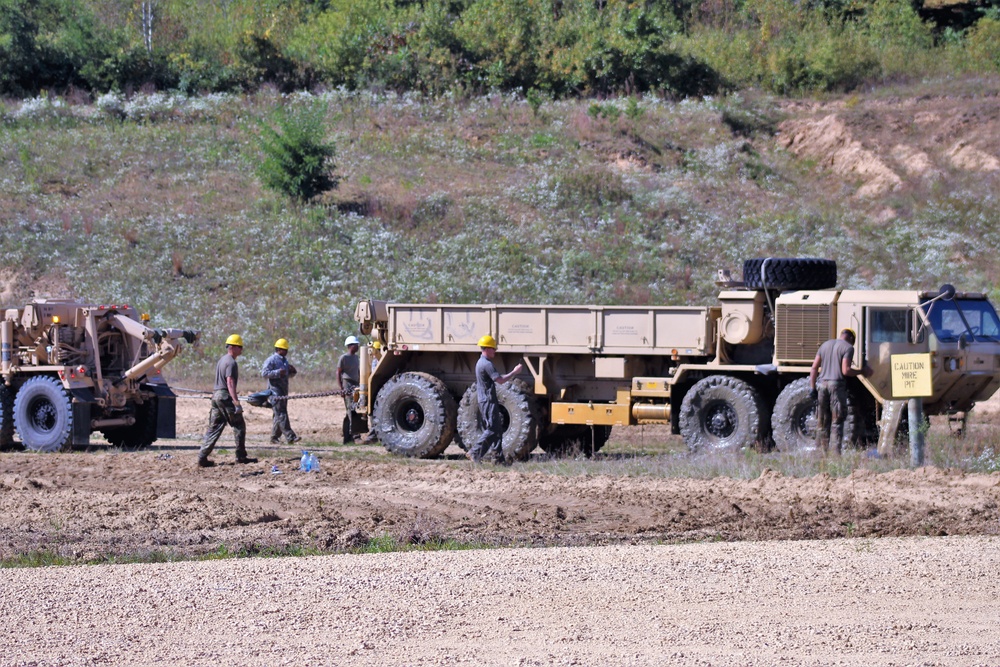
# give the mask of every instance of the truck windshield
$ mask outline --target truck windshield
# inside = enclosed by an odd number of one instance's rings
[[[955,299],[950,301],[938,300],[925,306],[927,316],[938,338],[943,342],[956,342],[963,333],[968,341],[985,340],[996,341],[1000,340],[1000,321],[992,305],[985,299]]]

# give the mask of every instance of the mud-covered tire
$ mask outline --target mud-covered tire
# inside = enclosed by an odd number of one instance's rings
[[[42,452],[51,452],[70,449],[72,444],[73,419],[72,400],[60,382],[51,377],[39,376],[27,380],[17,392],[14,403],[14,425],[26,449]]]
[[[392,377],[379,391],[372,414],[373,428],[380,441],[390,453],[410,457],[433,458],[441,454],[451,442],[455,432],[457,407],[453,398],[442,381],[427,373],[409,372]]]
[[[537,418],[533,398],[527,383],[519,379],[515,379],[496,387],[501,416],[504,428],[502,439],[503,452],[508,461],[525,460],[537,444]],[[459,406],[458,429],[461,445],[467,452],[478,440],[482,433],[480,421],[476,386],[472,385],[464,393]]]
[[[816,451],[816,401],[810,398],[810,382],[808,378],[800,378],[787,385],[779,394],[772,413],[771,424],[775,447],[779,451],[786,453],[806,453]],[[851,446],[858,436],[857,405],[848,391],[847,412],[842,436],[844,447]]]
[[[460,400],[458,406],[455,442],[462,450],[467,452],[475,443],[481,431],[479,424],[479,414],[476,385],[474,384],[467,388]],[[501,417],[507,419],[506,413],[501,410]]]
[[[157,440],[157,398],[147,399],[142,405],[136,405],[135,416],[136,422],[131,426],[107,429],[102,432],[109,443],[113,446],[125,449],[140,449],[148,447]]]
[[[560,457],[581,454],[588,457],[600,450],[607,443],[612,430],[611,426],[599,425],[593,426],[569,424],[563,425],[551,425],[548,431],[540,434],[538,440],[539,447],[544,451],[552,456]]]
[[[0,383],[0,450],[14,448],[14,432],[15,432],[13,415],[14,413],[14,394],[11,388]]]
[[[701,379],[689,389],[682,402],[679,417],[680,433],[691,452],[732,451],[758,446],[763,437],[762,418],[765,412],[760,396],[752,386],[740,379],[723,375],[714,375]]]
[[[816,258],[760,258],[745,260],[743,267],[743,276],[745,287],[752,289],[803,290],[834,288],[837,283],[837,269],[835,260]]]

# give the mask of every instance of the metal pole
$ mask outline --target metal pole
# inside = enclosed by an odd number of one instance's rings
[[[924,465],[924,440],[923,419],[922,398],[910,398],[908,402],[908,420],[911,462],[911,467],[919,467]]]

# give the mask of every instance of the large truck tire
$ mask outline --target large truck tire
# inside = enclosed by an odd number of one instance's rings
[[[598,425],[592,426],[571,424],[557,425],[550,425],[550,430],[540,434],[538,444],[541,449],[552,456],[558,457],[573,456],[580,454],[589,457],[598,451],[607,443],[612,430],[612,426]]]
[[[71,449],[73,425],[72,399],[60,382],[53,378],[44,376],[39,376],[27,380],[17,392],[14,403],[14,425],[26,449],[42,452],[51,452]]]
[[[724,375],[712,375],[699,381],[691,387],[683,399],[679,416],[680,433],[691,452],[721,451],[733,451],[758,446],[763,439],[762,418],[765,410],[758,392],[744,380]]]
[[[810,378],[800,378],[787,385],[780,393],[775,403],[771,420],[772,432],[776,449],[785,453],[807,452],[816,452],[816,401],[810,398]],[[859,434],[856,402],[848,391],[847,414],[844,425],[843,438],[844,447],[852,446]]]
[[[14,421],[13,416],[14,394],[11,388],[0,383],[0,450],[14,448]]]
[[[390,453],[409,457],[434,458],[441,454],[451,442],[455,433],[457,408],[454,399],[442,381],[432,375],[416,372],[407,372],[393,377],[379,390],[372,415],[373,427],[380,441]]]
[[[537,419],[534,407],[533,397],[527,384],[523,380],[515,379],[496,387],[499,405],[504,428],[502,439],[503,452],[508,461],[525,460],[537,444]],[[480,422],[476,385],[472,385],[464,393],[459,406],[458,428],[460,445],[467,451],[478,441],[482,433]]]
[[[148,447],[157,440],[157,398],[150,398],[140,405],[136,405],[135,414],[135,423],[130,426],[106,429],[102,431],[108,442],[113,446],[124,449],[140,449]]]
[[[832,288],[837,285],[837,269],[835,260],[815,258],[761,258],[745,260],[743,267],[743,278],[745,286],[750,289],[805,290],[812,290]]]

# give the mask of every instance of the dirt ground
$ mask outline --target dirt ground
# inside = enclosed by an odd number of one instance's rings
[[[207,403],[198,399],[179,400],[178,437],[142,452],[0,453],[0,557],[47,551],[81,563],[106,556],[185,556],[306,547],[345,551],[384,534],[411,543],[450,538],[509,548],[465,551],[330,555],[307,558],[253,558],[118,565],[0,569],[0,667],[126,664],[257,665],[866,665],[998,665],[1000,626],[995,604],[1000,592],[1000,474],[970,475],[935,468],[803,478],[767,471],[756,479],[691,479],[558,473],[559,461],[473,468],[457,449],[432,462],[391,458],[380,446],[336,446],[342,411],[336,397],[297,400],[290,408],[293,424],[322,461],[319,473],[297,472],[299,448],[268,445],[269,411],[249,409],[249,450],[260,462],[237,466],[231,449],[217,451],[215,469],[196,468],[198,438],[207,418]]]
[[[106,555],[167,554],[191,557],[224,549],[254,552],[296,546],[343,551],[384,535],[413,543],[447,539],[496,545],[567,546],[725,540],[787,540],[882,536],[993,535],[1000,533],[1000,474],[974,475],[931,467],[880,474],[859,470],[848,477],[787,477],[769,470],[753,481],[720,477],[708,480],[586,474],[551,474],[561,463],[474,468],[454,445],[438,460],[407,460],[388,455],[379,445],[318,445],[337,442],[343,409],[336,396],[298,400],[289,404],[293,425],[322,462],[319,473],[298,472],[299,447],[268,445],[270,410],[248,408],[248,448],[259,464],[236,465],[231,447],[215,451],[216,468],[196,468],[198,438],[207,420],[207,402],[194,399],[178,400],[178,440],[163,440],[144,452],[120,452],[106,449],[50,455],[20,452],[0,453],[0,558],[45,550],[82,562]],[[228,430],[220,444],[231,445]]]

